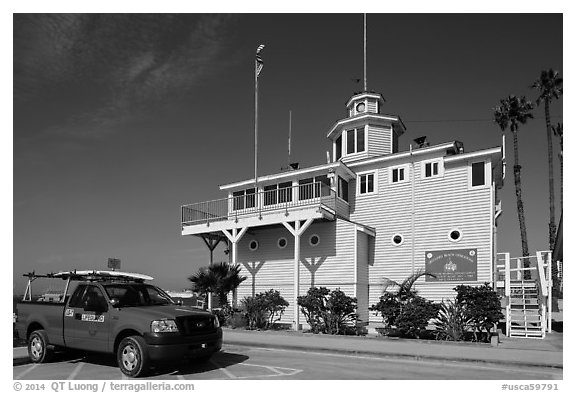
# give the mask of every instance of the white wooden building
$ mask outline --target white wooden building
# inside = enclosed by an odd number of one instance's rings
[[[302,314],[295,312],[296,298],[313,286],[337,288],[358,299],[359,318],[366,323],[377,323],[382,320],[368,311],[369,306],[378,302],[384,278],[401,281],[414,272],[424,270],[436,273],[436,278],[422,277],[416,286],[420,295],[436,301],[456,295],[452,288],[461,283],[474,285],[494,281],[496,243],[496,220],[500,212],[498,190],[503,186],[504,166],[503,146],[465,153],[462,142],[456,141],[398,151],[398,141],[406,129],[399,116],[383,114],[383,96],[370,92],[362,92],[351,97],[346,105],[347,117],[336,122],[326,134],[333,147],[332,162],[323,165],[297,169],[259,177],[256,190],[254,178],[220,186],[227,198],[182,206],[182,235],[203,237],[211,252],[222,238],[231,244],[232,262],[243,265],[242,273],[249,278],[237,290],[237,300],[274,288],[291,304],[281,321],[297,329],[305,322]]]

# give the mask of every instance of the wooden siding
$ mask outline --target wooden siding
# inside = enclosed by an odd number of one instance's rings
[[[349,215],[350,209],[349,205],[350,204],[338,197],[336,199],[336,214],[347,219],[349,218]],[[349,185],[349,195],[352,191]]]
[[[375,165],[354,168],[357,172],[376,169],[378,176],[378,191],[377,195],[357,197],[356,192],[350,194],[350,220],[375,228],[374,263],[369,268],[369,305],[376,304],[383,288],[382,281],[384,277],[400,282],[413,272],[425,268],[425,252],[435,250],[477,248],[477,282],[463,282],[473,285],[492,280],[490,276],[492,259],[490,246],[492,233],[491,216],[493,212],[490,187],[468,190],[468,170],[466,162],[456,162],[446,166],[443,178],[421,179],[421,161],[415,161],[414,170],[409,169],[409,182],[389,184],[389,168],[408,163],[410,161],[398,161],[393,164],[387,163],[385,167],[375,168]],[[462,282],[426,283],[423,277],[416,284],[416,288],[422,296],[437,301],[454,296],[453,288]],[[459,228],[464,234],[459,242],[449,241],[448,234],[452,228]],[[399,246],[393,244],[392,237],[396,234],[402,235],[405,241]],[[414,216],[414,238],[412,238],[412,192],[414,192],[415,207]],[[371,316],[371,322],[380,322],[380,317]],[[355,181],[350,181],[351,190],[355,190]],[[412,191],[412,180],[415,175],[414,191]],[[423,161],[433,157],[426,157]]]
[[[367,156],[370,157],[378,156],[392,153],[392,131],[391,127],[381,127],[369,125],[368,128],[368,152]]]
[[[240,241],[238,247],[238,261],[242,267],[242,274],[248,277],[240,286],[237,291],[238,303],[245,297],[273,289],[279,290],[283,296],[290,304],[280,322],[285,323],[292,323],[294,316],[293,292],[294,288],[294,237],[283,227],[270,227],[261,229],[253,228]],[[300,282],[300,296],[305,295],[311,286],[322,286],[332,289],[341,288],[348,296],[355,296],[355,268],[354,264],[355,256],[355,225],[343,220],[338,219],[331,222],[314,222],[301,237]],[[316,246],[310,246],[309,239],[314,233],[320,237],[320,243]],[[257,251],[250,251],[248,247],[249,242],[255,239],[260,243]],[[276,243],[280,237],[285,237],[287,241],[287,246],[281,250]],[[305,323],[304,316],[300,314],[301,323]]]
[[[369,235],[363,232],[357,230],[356,233],[357,238],[356,242],[357,244],[356,255],[356,280],[357,284],[355,297],[357,298],[358,312],[358,317],[362,323],[367,323],[369,317],[368,312],[369,302],[368,295],[369,273],[368,268],[370,247],[369,246]]]

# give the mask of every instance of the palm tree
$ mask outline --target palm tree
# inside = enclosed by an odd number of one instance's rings
[[[228,305],[227,294],[237,288],[247,277],[240,275],[241,268],[240,265],[232,265],[226,262],[221,262],[200,268],[198,272],[188,278],[192,283],[192,289],[202,294],[216,293],[221,307]]]
[[[519,98],[511,94],[508,98],[500,100],[501,105],[494,108],[494,120],[500,127],[503,132],[509,128],[513,136],[514,158],[514,178],[517,203],[517,209],[519,221],[522,249],[522,253],[524,257],[530,256],[528,246],[521,186],[521,167],[519,162],[518,130],[520,124],[525,124],[528,119],[534,117],[531,113],[534,105],[524,97]],[[529,267],[529,262],[527,258],[524,261],[524,267]]]
[[[563,123],[559,123],[554,127],[553,125],[552,129],[555,135],[559,137],[560,141],[560,151],[559,155],[560,163],[560,193],[561,210],[560,227],[562,224],[563,198]],[[560,281],[558,275],[558,267],[556,263],[553,263],[552,266],[553,288],[553,293],[555,297],[561,291],[560,286]],[[556,311],[558,308],[557,301],[553,298],[553,311]]]
[[[428,276],[436,278],[436,275],[424,271],[421,269],[408,276],[403,282],[399,283],[395,281],[388,278],[383,278],[383,288],[382,293],[391,292],[387,289],[396,287],[397,288],[394,295],[399,301],[405,301],[416,296],[416,291],[412,289],[413,286],[417,280],[423,276]]]
[[[560,162],[560,177],[561,175],[560,182],[561,186],[560,188],[561,194],[560,198],[561,204],[561,210],[563,210],[563,123],[559,122],[555,127],[553,125],[552,129],[555,135],[559,137],[560,139],[560,152],[558,156],[559,156]]]
[[[553,160],[552,129],[550,118],[550,103],[553,99],[557,99],[562,95],[563,89],[562,85],[563,81],[556,70],[550,69],[541,72],[540,78],[533,83],[532,88],[536,89],[540,92],[535,104],[539,105],[542,101],[544,102],[547,138],[549,182],[549,199],[550,211],[549,234],[549,239],[550,251],[554,247],[556,232],[555,216],[554,187]]]

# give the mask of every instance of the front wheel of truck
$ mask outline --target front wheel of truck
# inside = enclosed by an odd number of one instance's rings
[[[117,354],[117,360],[120,370],[126,375],[130,377],[140,377],[145,376],[149,369],[150,363],[146,344],[143,338],[139,336],[131,336],[123,339],[118,346]]]
[[[53,354],[53,350],[49,346],[46,331],[42,330],[37,330],[31,333],[28,340],[28,352],[30,360],[34,363],[44,363],[49,362],[52,358]]]

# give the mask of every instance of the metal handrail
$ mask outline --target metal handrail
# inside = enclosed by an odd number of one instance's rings
[[[323,182],[314,182],[300,185],[261,191],[209,201],[185,205],[181,206],[181,225],[191,225],[203,223],[209,224],[213,222],[235,219],[248,215],[260,215],[266,212],[284,210],[288,213],[289,209],[312,205],[325,206],[336,211],[336,192]]]

